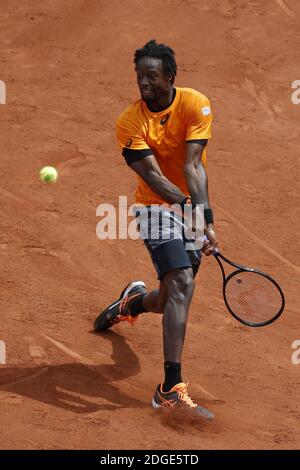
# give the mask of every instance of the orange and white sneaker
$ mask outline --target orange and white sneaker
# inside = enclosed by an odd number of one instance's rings
[[[214,418],[214,414],[208,410],[196,404],[191,398],[188,394],[187,389],[188,384],[182,383],[178,383],[168,392],[163,392],[162,388],[162,384],[158,385],[155,394],[153,398],[152,403],[153,408],[158,409],[165,409],[169,410],[181,407],[187,410],[189,410],[202,417],[206,419],[211,420]]]
[[[94,327],[95,331],[102,331],[106,330],[110,328],[114,325],[122,321],[127,321],[133,325],[138,319],[139,315],[135,316],[131,316],[130,311],[131,301],[135,299],[139,296],[148,292],[143,281],[134,281],[129,284],[125,287],[120,295],[119,299],[115,301],[103,311],[99,315],[96,319],[94,323]]]

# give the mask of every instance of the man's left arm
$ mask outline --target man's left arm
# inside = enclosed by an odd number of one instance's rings
[[[207,140],[203,138],[203,140],[196,143],[188,142],[186,144],[186,161],[184,167],[184,172],[186,181],[189,191],[191,197],[193,201],[197,204],[203,204],[205,209],[210,209],[209,201],[208,186],[208,180],[206,172],[201,159],[204,149],[207,144]]]
[[[209,241],[203,245],[203,250],[206,255],[210,255],[217,246],[218,242],[213,223],[212,211],[210,207],[208,185],[208,179],[206,171],[201,159],[205,147],[207,143],[207,139],[202,139],[197,142],[186,142],[186,161],[184,167],[184,173],[189,192],[193,203],[198,204],[203,204],[204,208],[205,226],[205,233]]]

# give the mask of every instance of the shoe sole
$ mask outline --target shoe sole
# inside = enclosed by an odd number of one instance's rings
[[[195,415],[201,416],[203,418],[209,421],[211,421],[213,420],[215,416],[214,413],[213,413],[198,405],[198,410],[197,412],[195,408]],[[165,410],[165,408],[155,402],[154,397],[152,400],[152,407],[157,410],[159,409],[164,410]],[[169,410],[167,407],[166,410]],[[192,409],[191,410],[193,413]]]
[[[125,287],[121,293],[119,298],[118,300],[114,302],[97,317],[94,323],[94,330],[98,332],[99,331],[104,331],[112,327],[113,325],[108,322],[105,317],[106,317],[107,312],[117,305],[127,296],[131,289],[135,287],[145,287],[146,289],[145,283],[142,281],[133,281]]]
[[[152,407],[155,409],[161,409],[161,406],[160,405],[156,403],[154,399],[152,399]]]

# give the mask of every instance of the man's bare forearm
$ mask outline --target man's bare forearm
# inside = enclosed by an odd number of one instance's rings
[[[153,192],[155,193],[163,199],[170,204],[175,204],[181,203],[184,198],[185,198],[185,194],[175,185],[166,178],[166,177],[155,172],[151,172],[146,178],[144,178],[146,182]]]
[[[130,164],[131,169],[137,173],[141,177],[154,193],[161,197],[164,200],[171,205],[181,203],[184,198],[185,198],[185,194],[175,185],[164,176],[158,164],[154,155],[150,155],[142,159],[134,162]]]
[[[189,192],[192,199],[195,203],[204,205],[204,209],[210,208],[209,200],[208,185],[208,179],[204,167],[200,164],[197,169],[194,165],[189,165],[183,169],[184,171]]]

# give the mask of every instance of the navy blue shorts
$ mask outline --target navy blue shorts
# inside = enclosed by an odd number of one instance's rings
[[[164,208],[157,206],[148,206],[141,209],[137,207],[136,212],[137,222],[140,234],[148,250],[158,275],[158,279],[161,280],[165,274],[176,269],[182,269],[192,267],[194,277],[197,275],[201,261],[201,249],[193,249],[194,245],[189,242],[185,237],[184,230],[184,225],[181,218],[173,212]]]

